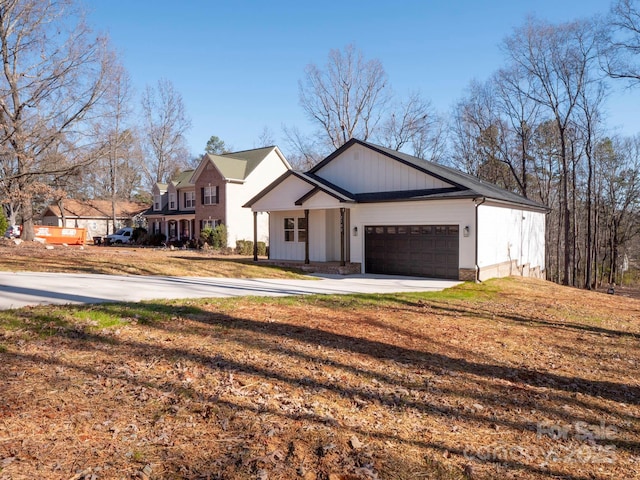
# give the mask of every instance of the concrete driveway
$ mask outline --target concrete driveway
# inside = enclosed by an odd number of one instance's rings
[[[238,279],[202,277],[123,276],[109,275],[45,273],[27,272],[0,272],[0,309],[4,310],[32,305],[61,304],[86,304],[108,302],[135,302],[145,300],[191,298],[253,296],[283,296],[313,294],[388,293],[426,291],[438,291],[457,285],[460,281],[392,276],[370,275],[318,275],[309,280],[265,279]]]

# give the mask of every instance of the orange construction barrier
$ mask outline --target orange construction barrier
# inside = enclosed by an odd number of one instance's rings
[[[84,228],[69,228],[50,226],[35,226],[35,237],[38,238],[44,239],[47,244],[52,244],[84,245],[86,232]]]

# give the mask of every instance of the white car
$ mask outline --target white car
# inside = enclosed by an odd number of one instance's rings
[[[105,238],[105,242],[107,245],[112,244],[125,244],[130,243],[133,233],[134,228],[130,227],[126,227],[118,230],[113,234],[107,235]]]
[[[18,225],[11,225],[13,226],[9,226],[9,227],[5,233],[5,237],[8,238],[19,238],[21,235],[21,227]]]

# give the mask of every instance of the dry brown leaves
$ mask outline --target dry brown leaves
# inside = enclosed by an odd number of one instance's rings
[[[0,239],[0,270],[107,274],[228,277],[239,278],[295,278],[300,276],[293,272],[255,264],[250,257],[234,255],[220,255],[211,250],[190,250],[129,246],[97,246],[91,245],[81,246],[46,245],[36,242],[23,242],[5,239]]]
[[[606,479],[639,478],[640,398],[640,301],[559,287],[545,282],[510,279],[486,284],[487,297],[470,301],[443,295],[400,295],[377,302],[358,302],[349,297],[317,297],[288,300],[249,300],[199,302],[176,308],[174,317],[143,325],[132,318],[125,326],[96,332],[80,325],[62,329],[53,337],[39,338],[23,331],[0,332],[0,479],[109,479],[128,478],[169,479],[466,479]],[[157,305],[147,304],[141,307],[153,312]]]

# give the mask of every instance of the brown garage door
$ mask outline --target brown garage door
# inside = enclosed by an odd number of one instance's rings
[[[365,226],[365,272],[370,273],[419,276],[439,278],[458,279],[459,273],[459,225],[415,225],[413,226]]]

